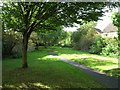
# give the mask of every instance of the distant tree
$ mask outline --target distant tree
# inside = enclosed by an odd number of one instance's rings
[[[60,41],[59,45],[61,46],[68,47],[72,47],[71,42],[71,36],[73,32],[69,31],[65,31],[65,38],[64,39]]]
[[[4,3],[2,9],[3,13],[2,14],[2,18],[6,26],[14,31],[17,31],[22,33],[22,38],[23,36],[22,43],[22,68],[26,68],[28,67],[27,60],[27,54],[28,40],[30,36],[33,31],[41,31],[41,29],[45,29],[48,30],[53,28],[57,26],[58,25],[72,26],[72,23],[81,23],[81,20],[89,21],[94,20],[98,20],[98,17],[103,15],[103,11],[102,9],[108,5],[112,5],[113,6],[117,4],[105,3],[106,2],[102,3],[88,2],[81,3],[71,2],[67,3],[63,2],[62,3],[58,2],[54,3],[52,2],[46,3],[48,2],[10,2],[8,3]]]
[[[96,23],[91,21],[92,22],[83,23],[85,24],[81,25],[79,29],[77,30],[79,31],[74,32],[72,35],[71,40],[72,38],[72,43],[73,47],[79,50],[88,51],[89,51],[90,47],[93,42],[95,38],[96,32],[95,27]]]
[[[37,51],[40,43],[39,36],[37,32],[32,32],[30,36],[29,40],[31,40],[31,42],[35,45],[34,47]]]
[[[117,12],[112,15],[113,23],[116,27],[117,25],[118,31],[118,46],[119,56],[120,54],[120,12]]]
[[[52,31],[48,30],[50,31],[43,30],[46,32],[40,32],[39,35],[38,35],[41,42],[42,43],[44,44],[45,48],[47,48],[47,46],[50,46],[58,44],[64,39],[66,38],[66,32],[64,31],[62,26],[58,26],[60,27],[56,27],[56,30],[50,30]]]

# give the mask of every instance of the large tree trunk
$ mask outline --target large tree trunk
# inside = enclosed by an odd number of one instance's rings
[[[22,68],[28,68],[27,57],[27,52],[28,40],[28,36],[27,35],[23,35],[22,50]]]

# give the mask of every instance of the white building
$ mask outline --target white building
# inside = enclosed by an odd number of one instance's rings
[[[106,13],[105,12],[105,16],[101,18],[103,20],[98,20],[96,27],[95,27],[97,32],[103,36],[113,37],[117,37],[118,36],[117,31],[118,30],[116,26],[113,25],[111,17],[112,13],[111,11]]]

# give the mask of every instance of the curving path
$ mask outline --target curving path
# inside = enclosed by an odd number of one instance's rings
[[[83,65],[78,63],[71,60],[69,60],[60,56],[57,56],[59,55],[52,53],[54,52],[49,51],[48,53],[51,55],[55,56],[55,57],[60,59],[61,60],[74,66],[78,68],[89,75],[96,78],[97,80],[105,85],[109,88],[111,89],[109,90],[120,90],[119,86],[120,88],[120,86],[118,82],[120,79],[109,76],[108,77],[105,73],[101,73],[97,71]]]

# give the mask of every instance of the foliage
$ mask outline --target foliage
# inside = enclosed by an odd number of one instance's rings
[[[91,47],[90,46],[90,51],[88,52],[95,54],[99,54],[107,56],[117,56],[118,54],[118,39],[117,38],[113,38],[107,37],[96,36],[96,38]]]
[[[5,30],[7,31],[3,31],[3,42],[2,53],[3,57],[11,56],[14,57],[20,57],[21,56],[20,52],[21,54],[21,41],[22,39],[20,33],[9,30]]]
[[[79,28],[78,31],[74,32],[72,35],[72,41],[73,47],[79,50],[85,51],[89,51],[90,47],[94,40],[96,33],[94,28],[95,24],[94,22],[89,22],[87,23],[86,23],[80,26],[80,30]]]
[[[38,48],[40,44],[39,36],[36,32],[32,32],[29,39],[28,46],[28,51],[30,50],[34,51],[32,50],[38,50]],[[30,48],[30,46],[31,46],[31,47]]]
[[[73,32],[69,32],[67,31],[65,32],[66,34],[65,40],[64,38],[60,43],[59,46],[66,47],[72,47],[71,40],[71,36]]]
[[[115,13],[112,15],[113,23],[116,27],[117,25],[118,31],[118,45],[119,57],[120,55],[120,11],[117,13]]]
[[[22,37],[21,33],[20,33],[16,31],[8,30],[4,30],[3,33],[3,45],[2,49],[3,59],[5,57],[9,57],[9,56],[13,58],[17,58],[22,56],[22,43],[21,45],[22,41]],[[37,41],[38,43],[37,38],[39,37],[36,36],[34,32],[33,32],[30,37],[30,38],[28,42],[28,51],[32,51],[35,50],[36,46],[35,44],[36,44]]]
[[[38,33],[39,38],[41,45],[42,43],[45,47],[50,46],[56,45],[61,43],[61,41],[65,39],[67,35],[67,34],[63,29],[63,27],[56,27],[56,28],[55,32],[54,30],[49,31],[51,30],[44,32],[39,33],[41,34]]]
[[[60,27],[56,27],[56,30],[55,31],[53,30],[46,32],[42,32],[38,33],[39,39],[41,42],[39,43],[43,44],[47,49],[47,46],[60,45],[63,43],[64,43],[64,42],[66,39],[68,34],[66,34],[68,33],[64,31],[62,26]]]
[[[102,50],[101,54],[107,56],[118,56],[118,39],[116,38],[105,38],[104,43],[105,43],[105,47],[102,48]]]
[[[98,20],[98,16],[102,16],[103,11],[101,10],[109,3],[86,3],[88,2],[82,3],[70,3],[72,2],[66,3],[55,3],[49,2],[51,3],[41,2],[10,2],[8,3],[4,3],[3,6],[2,11],[3,9],[3,14],[2,16],[3,20],[7,26],[7,27],[12,28],[16,31],[22,32],[22,35],[27,29],[28,33],[27,31],[28,35],[31,31],[31,28],[33,31],[38,30],[45,29],[49,30],[50,29],[54,29],[56,26],[63,25],[71,26],[73,22],[80,23],[82,22],[78,20],[81,19],[85,21]],[[94,9],[91,9],[92,8]]]
[[[98,34],[95,38],[95,41],[94,39],[93,43],[90,48],[89,52],[95,54],[100,54],[102,52],[102,48],[105,47],[105,44],[103,40],[105,39],[103,38],[99,35]]]

